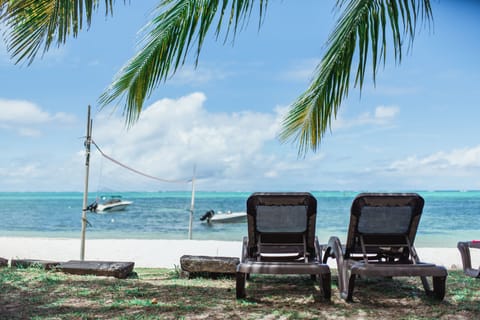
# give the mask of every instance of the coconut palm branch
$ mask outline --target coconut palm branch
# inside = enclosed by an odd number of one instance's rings
[[[222,28],[226,28],[225,42],[228,38],[229,32],[232,28],[234,38],[237,30],[247,24],[255,1],[251,0],[232,0],[230,6],[228,0],[162,0],[157,8],[155,18],[144,28],[145,36],[140,43],[142,47],[139,51],[119,72],[110,86],[101,96],[99,100],[103,106],[111,103],[119,98],[125,98],[124,113],[128,123],[134,122],[138,117],[142,109],[145,100],[159,84],[165,81],[177,71],[184,63],[190,50],[196,46],[195,53],[195,65],[197,65],[202,46],[206,36],[217,15],[215,34],[218,38]],[[258,4],[260,13],[259,26],[266,10],[267,0],[259,0]]]
[[[11,53],[12,58],[18,63],[25,61],[31,64],[41,49],[43,48],[42,54],[48,51],[54,43],[58,47],[64,44],[70,35],[76,37],[82,28],[90,27],[93,13],[99,10],[100,0],[0,0],[0,22],[3,22],[7,28],[6,35],[7,50]],[[113,4],[114,0],[104,0],[105,11],[105,15],[112,14]]]
[[[416,27],[419,21],[431,21],[432,13],[429,0],[337,0],[336,7],[343,12],[328,40],[325,55],[317,67],[312,81],[307,89],[293,104],[284,121],[280,137],[284,141],[293,140],[299,143],[299,152],[303,153],[310,149],[316,150],[335,116],[352,83],[362,89],[368,62],[371,63],[374,83],[379,63],[386,60],[387,46],[393,46],[394,59],[397,63],[401,62],[405,41],[410,46],[416,33]],[[111,84],[100,97],[99,101],[102,106],[124,99],[124,112],[129,125],[137,119],[146,100],[159,85],[173,75],[183,64],[194,46],[195,63],[197,63],[206,36],[213,24],[217,39],[222,29],[226,29],[225,41],[230,33],[234,39],[237,30],[247,24],[251,13],[256,4],[256,0],[160,0],[153,19],[144,29],[145,35],[139,43],[140,50],[118,73]],[[25,60],[31,63],[41,48],[46,52],[54,42],[59,46],[64,43],[69,35],[76,36],[83,25],[84,13],[87,26],[90,26],[92,13],[97,11],[100,0],[0,0],[0,21],[6,22],[8,36],[7,47],[17,62]],[[260,26],[263,20],[268,0],[257,0]],[[114,0],[105,0],[106,13],[111,12]],[[353,62],[357,64],[354,81],[350,80]]]
[[[348,96],[352,64],[355,56],[357,63],[354,85],[362,88],[367,67],[367,62],[370,57],[374,83],[379,63],[386,60],[387,52],[387,45],[393,45],[394,58],[396,63],[400,63],[402,56],[405,39],[410,48],[416,33],[416,26],[418,21],[430,22],[432,18],[432,12],[429,0],[395,0],[387,1],[359,0],[353,1],[339,0],[336,6],[340,8],[345,8],[328,40],[326,53],[317,67],[312,82],[305,92],[293,103],[283,123],[280,139],[286,141],[290,139],[298,143],[299,154],[303,154],[310,149],[314,151],[319,147],[325,133],[331,126],[332,121],[336,116],[343,99]],[[387,41],[387,34],[391,34],[392,39]]]

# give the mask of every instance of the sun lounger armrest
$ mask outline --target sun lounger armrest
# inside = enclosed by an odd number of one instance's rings
[[[480,268],[476,269],[472,268],[471,259],[470,248],[475,248],[480,249],[480,243],[478,242],[473,242],[470,241],[466,242],[458,242],[457,247],[459,250],[461,255],[463,267],[463,270],[466,275],[473,277],[480,277]]]
[[[323,262],[326,263],[329,257],[330,258],[336,258],[337,262],[337,264],[343,265],[344,257],[343,246],[342,248],[341,242],[339,238],[335,236],[331,236],[329,240],[327,245],[325,249],[325,252],[323,258]]]
[[[347,267],[346,263],[344,259],[344,252],[343,247],[339,238],[335,236],[331,236],[329,240],[323,257],[323,263],[327,263],[328,258],[335,258],[337,263],[338,279],[338,284],[340,291],[342,295],[346,294],[348,286]]]
[[[248,253],[248,237],[245,236],[243,239],[242,248],[242,253],[240,261],[242,263],[246,261]]]

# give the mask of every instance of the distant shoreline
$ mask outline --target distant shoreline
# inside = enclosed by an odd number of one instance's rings
[[[141,239],[87,239],[85,247],[85,260],[134,261],[136,267],[143,267],[152,268],[156,267],[171,268],[179,267],[181,255],[196,255],[240,257],[242,241],[192,240],[163,240],[155,239],[151,240]],[[0,237],[0,257],[8,259],[16,258],[21,259],[35,259],[61,261],[80,260],[80,239],[60,238],[4,237]],[[416,247],[422,261],[443,265],[449,269],[462,269],[460,253],[456,248],[440,248]],[[474,267],[480,266],[480,249],[479,252],[472,252],[472,263]],[[332,268],[336,268],[335,260],[330,259],[329,263]]]
[[[105,232],[92,232],[87,229],[86,240],[113,240],[124,241],[128,240],[137,241],[143,240],[148,241],[189,241],[187,232],[181,234],[149,233],[130,233],[127,235],[121,232],[103,233]],[[468,241],[480,238],[480,234],[475,229],[470,232],[452,232],[451,234],[425,235],[420,232],[416,234],[415,246],[419,248],[423,247],[434,248],[456,248],[458,241]],[[21,238],[64,240],[80,241],[81,234],[79,228],[78,232],[38,232],[40,231],[30,232],[0,231],[0,237],[16,239]],[[207,241],[230,242],[236,242],[241,241],[242,237],[247,235],[247,229],[245,224],[245,233],[241,235],[232,235],[220,238],[218,234],[212,235],[207,233],[193,232],[193,236],[191,241]],[[330,236],[337,236],[344,242],[347,232],[336,232],[325,229],[317,229],[317,233],[320,243],[327,243]]]

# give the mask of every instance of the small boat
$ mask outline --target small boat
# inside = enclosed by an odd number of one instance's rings
[[[245,222],[246,220],[247,214],[244,212],[229,212],[231,211],[223,212],[218,211],[216,214],[214,210],[208,210],[200,219],[201,221],[205,221],[208,223],[232,223]]]
[[[104,213],[120,211],[125,210],[128,206],[132,204],[134,202],[130,201],[122,200],[120,196],[112,196],[110,197],[102,197],[103,202],[98,202],[96,201],[90,205],[89,205],[87,209],[93,212],[100,213]]]

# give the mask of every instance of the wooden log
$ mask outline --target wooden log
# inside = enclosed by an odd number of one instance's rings
[[[110,276],[122,279],[126,278],[133,270],[134,266],[134,262],[123,262],[101,261],[84,261],[72,260],[61,264],[57,266],[57,270],[61,271],[65,273],[81,275],[89,275],[106,276]]]
[[[4,267],[8,266],[8,260],[4,258],[1,258],[0,256],[0,267]]]
[[[54,268],[62,262],[45,260],[31,259],[12,259],[11,263],[11,267],[22,268],[35,267],[39,267],[45,270],[50,270]]]
[[[190,276],[193,274],[208,274],[219,275],[217,274],[234,275],[236,272],[236,268],[240,261],[239,258],[233,257],[223,257],[201,256],[183,255],[180,259],[181,270],[185,275]]]

